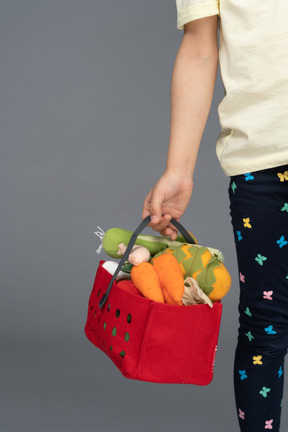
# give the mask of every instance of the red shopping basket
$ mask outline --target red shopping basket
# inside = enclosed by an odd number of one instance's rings
[[[127,248],[113,276],[103,266],[103,259],[99,263],[92,291],[89,299],[87,320],[85,327],[85,333],[90,342],[105,353],[112,360],[124,377],[131,379],[159,383],[176,383],[200,385],[207,385],[212,381],[213,377],[222,310],[222,301],[214,301],[212,309],[206,304],[184,306],[172,305],[153,301],[123,288],[116,280],[117,275],[127,258],[139,234],[150,221],[149,215],[135,231],[130,240]],[[177,227],[188,243],[195,243],[191,236],[178,221],[171,219],[171,223]]]

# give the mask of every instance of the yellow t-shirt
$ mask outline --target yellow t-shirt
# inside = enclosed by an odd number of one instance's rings
[[[219,121],[221,125],[221,130],[216,143],[216,153],[223,171],[227,176],[231,176],[279,166],[288,163],[288,27],[287,23],[288,11],[288,0],[271,1],[255,0],[203,0],[176,0],[177,14],[177,28],[183,30],[185,24],[190,21],[212,15],[218,15],[218,27],[220,31],[219,62],[222,79],[226,94],[218,106]]]

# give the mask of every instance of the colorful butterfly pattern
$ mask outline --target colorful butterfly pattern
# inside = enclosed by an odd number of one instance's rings
[[[259,264],[259,265],[263,266],[263,264],[267,259],[267,257],[263,256],[262,255],[258,253],[258,254],[255,258],[255,259]]]
[[[253,364],[256,365],[261,365],[264,363],[261,361],[262,357],[261,355],[256,355],[258,356],[253,356]]]
[[[239,418],[240,418],[244,420],[245,418],[245,414],[239,407]]]
[[[238,237],[238,241],[242,240],[243,238],[241,234],[241,231],[236,231]]]
[[[268,394],[271,390],[270,388],[266,388],[265,385],[259,392],[262,396],[266,398]]]
[[[246,310],[244,312],[247,316],[252,317],[252,314],[249,308],[250,307],[246,307]]]
[[[279,246],[281,248],[286,245],[288,244],[288,243],[287,239],[286,241],[283,234],[279,240],[277,240],[277,243]]]
[[[247,377],[246,370],[239,370],[240,378],[242,380],[247,379]]]
[[[254,421],[252,404],[264,403],[262,399],[266,399],[265,404],[270,404],[271,411],[270,416],[268,408],[263,411],[263,417],[259,416],[258,430],[270,430],[277,429],[278,425],[275,410],[275,402],[279,407],[279,416],[283,400],[279,396],[279,386],[283,380],[284,375],[283,364],[279,367],[280,356],[273,355],[283,333],[280,308],[279,310],[279,325],[277,319],[278,308],[283,304],[283,317],[288,309],[288,268],[283,273],[283,262],[287,264],[288,240],[287,220],[288,208],[287,190],[288,184],[288,163],[286,169],[274,168],[270,178],[275,186],[270,192],[267,186],[267,202],[265,187],[268,182],[268,171],[263,174],[263,182],[261,176],[261,171],[249,172],[239,176],[232,177],[229,193],[230,197],[232,222],[239,261],[239,283],[241,293],[239,307],[240,316],[239,339],[238,346],[240,350],[235,358],[237,366],[235,372],[239,376],[235,381],[235,392],[238,392],[238,415],[240,422],[244,422],[249,430],[250,422]],[[281,263],[282,272],[275,280],[277,263]],[[260,346],[267,344],[268,352],[261,352]],[[273,356],[269,356],[269,346],[272,346]],[[285,295],[287,295],[287,309],[285,305]],[[273,199],[269,200],[269,194],[273,194]],[[277,196],[277,186],[280,192]],[[268,222],[271,214],[270,226]]]
[[[234,194],[237,187],[236,183],[234,181],[231,185],[231,188],[233,192]]]
[[[273,429],[272,422],[273,424],[273,419],[269,420],[266,420],[265,423],[265,429]]]
[[[248,332],[244,334],[248,337],[249,341],[251,341],[255,338],[254,337],[251,333],[251,331]]]
[[[284,182],[286,180],[287,182],[288,178],[288,171],[286,171],[282,174],[283,173],[277,173],[278,176],[281,182]]]
[[[254,180],[254,176],[250,173],[246,173],[245,175],[244,173],[245,179],[246,181],[250,180]]]
[[[273,290],[269,291],[263,291],[263,297],[264,299],[273,300],[272,296],[273,294]]]
[[[270,325],[269,326],[265,328],[266,333],[270,335],[273,334],[277,334],[277,333],[274,329],[273,331],[273,327],[274,326]]]
[[[244,227],[251,228],[252,228],[252,225],[250,223],[250,219],[249,217],[247,218],[243,218],[244,226]]]

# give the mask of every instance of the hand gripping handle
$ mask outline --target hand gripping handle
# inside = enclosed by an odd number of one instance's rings
[[[128,257],[136,241],[138,236],[149,222],[152,220],[149,214],[140,224],[132,235],[125,252],[122,257],[116,270],[110,282],[106,292],[102,297],[99,303],[99,307],[102,308],[106,302],[108,298],[110,291],[114,281],[115,281],[118,274]],[[173,217],[170,221],[179,231],[183,236],[187,242],[187,243],[191,244],[195,244],[195,242],[187,230],[176,220]]]

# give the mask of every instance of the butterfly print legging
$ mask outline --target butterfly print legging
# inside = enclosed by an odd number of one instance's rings
[[[239,318],[238,337],[234,362],[234,385],[237,416],[241,432],[279,431],[282,405],[284,377],[284,360],[288,346],[288,164],[276,167],[230,177],[230,182],[228,190],[230,202],[230,214],[236,248],[240,291],[238,308]]]

